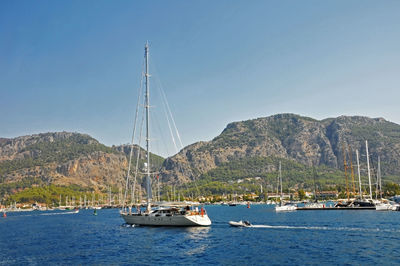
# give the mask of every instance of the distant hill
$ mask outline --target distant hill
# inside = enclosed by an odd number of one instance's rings
[[[127,145],[108,147],[100,143],[95,139],[85,134],[65,132],[56,132],[54,133],[45,133],[8,139],[4,138],[0,139],[0,196],[14,193],[28,187],[43,185],[60,185],[64,186],[75,185],[79,187],[97,191],[105,191],[108,186],[122,186],[124,183],[128,164],[127,155],[129,153]],[[156,169],[162,164],[163,158],[159,156],[154,155],[150,158],[154,161]],[[133,154],[136,157],[138,147],[136,145]],[[144,156],[144,152],[141,152],[141,162],[142,163]]]
[[[365,139],[369,141],[373,178],[375,178],[378,154],[380,158],[384,182],[388,180],[400,182],[400,126],[381,118],[372,118],[357,116],[343,116],[321,120],[290,114],[280,114],[271,116],[228,124],[221,134],[209,142],[198,142],[184,148],[177,154],[167,159],[151,154],[152,172],[160,173],[164,191],[171,191],[167,186],[176,184],[183,193],[219,194],[244,191],[261,191],[261,185],[271,191],[276,189],[277,166],[281,160],[285,188],[311,188],[313,184],[313,166],[316,170],[318,185],[322,188],[341,188],[345,185],[343,158],[345,148],[346,160],[349,165],[351,153],[352,163],[356,166],[356,150],[360,151],[361,172],[364,186],[367,182],[366,173]],[[81,190],[106,192],[108,186],[113,187],[115,194],[124,184],[130,150],[129,145],[107,147],[88,135],[68,132],[57,132],[24,136],[11,139],[0,138],[0,198],[31,187],[44,187],[51,184],[57,186],[74,186]],[[142,148],[135,146],[133,152],[133,159],[140,150],[139,170],[142,174],[146,155]],[[143,175],[139,175],[138,183],[143,185]],[[134,158],[132,172],[137,163]]]
[[[166,159],[163,166],[164,180],[171,183],[181,183],[196,180],[201,184],[206,180],[210,182],[216,181],[221,182],[221,178],[226,182],[246,177],[251,178],[270,175],[269,183],[276,183],[277,168],[279,159],[284,162],[283,168],[292,186],[301,183],[312,182],[311,166],[316,166],[322,183],[330,184],[344,183],[343,144],[345,148],[346,159],[349,164],[349,153],[352,157],[352,163],[356,165],[356,158],[355,149],[359,150],[362,170],[365,175],[366,162],[365,149],[365,140],[369,141],[369,150],[373,166],[376,167],[377,158],[379,154],[382,164],[381,168],[383,175],[393,180],[400,181],[400,125],[387,121],[382,118],[372,118],[357,116],[343,116],[325,119],[320,121],[312,118],[291,114],[279,114],[272,116],[228,124],[221,134],[208,142],[200,142],[187,146],[174,156]],[[297,173],[292,171],[298,169]]]

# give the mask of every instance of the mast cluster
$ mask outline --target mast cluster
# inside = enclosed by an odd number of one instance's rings
[[[346,153],[345,145],[344,142],[342,147],[343,151],[343,158],[344,168],[346,183],[346,193],[348,201],[350,197],[350,187],[348,174],[347,170],[350,169],[351,173],[352,190],[353,196],[356,194],[356,189],[354,173],[354,169],[352,161],[352,151],[349,144],[347,145],[348,149]],[[366,154],[367,168],[369,191],[369,198],[371,199],[373,198],[372,189],[372,177],[370,161],[370,156],[368,146],[368,142],[366,139],[365,144]],[[360,151],[356,150],[356,156],[358,179],[359,185],[358,192],[361,198],[363,198],[363,193],[362,188],[361,177],[359,152]],[[381,180],[380,161],[380,157],[378,155],[378,168],[376,172],[376,198],[379,192],[381,194],[382,185]],[[347,161],[347,157],[350,159]]]

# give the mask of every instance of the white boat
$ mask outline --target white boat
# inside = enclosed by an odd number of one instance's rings
[[[393,205],[392,205],[388,203],[380,202],[382,203],[379,203],[375,205],[376,211],[389,211],[393,210]]]
[[[379,193],[380,197],[380,200],[377,199],[374,201],[375,205],[376,211],[388,211],[397,210],[397,206],[395,206],[395,203],[391,203],[391,202],[387,200],[382,198],[382,179],[380,165],[380,156],[378,156],[378,164],[377,177],[376,198]]]
[[[146,122],[146,143],[147,163],[145,163],[146,177],[147,205],[146,210],[142,212],[139,207],[137,212],[133,213],[130,211],[121,211],[120,214],[126,223],[132,225],[166,226],[210,226],[211,222],[203,206],[199,210],[197,206],[185,205],[187,206],[163,206],[152,210],[151,200],[152,202],[150,163],[150,153],[149,148],[150,144],[149,131],[149,117],[150,113],[149,110],[150,106],[149,99],[149,67],[148,62],[149,48],[146,42],[145,49],[145,96]],[[131,161],[131,155],[130,157],[127,178],[127,188],[128,185]],[[124,205],[125,203],[125,197],[124,199]]]
[[[275,210],[276,212],[287,211],[294,211],[298,208],[295,205],[291,204],[288,204],[284,205],[277,205],[275,206]]]
[[[207,226],[211,225],[211,221],[208,216],[204,208],[202,208],[199,210],[195,208],[190,208],[189,205],[186,207],[180,207],[176,206],[162,207],[154,209],[149,212],[127,213],[121,213],[121,215],[127,224],[141,225],[162,226]]]
[[[279,162],[279,176],[278,180],[280,185],[280,194],[281,192],[280,200],[279,204],[275,205],[275,210],[276,212],[289,211],[294,211],[297,209],[296,205],[288,203],[284,203],[283,198],[282,182],[281,167],[281,162]]]
[[[386,200],[387,199],[383,199],[381,200],[376,200],[374,201],[375,205],[376,211],[394,211],[398,210],[398,206],[400,205],[395,202]]]
[[[238,222],[233,221],[229,221],[229,224],[234,227],[250,227],[252,226],[251,223],[247,221],[242,221],[242,220]]]
[[[318,202],[308,202],[310,203],[306,203],[305,206],[305,207],[310,208],[325,208],[325,204]]]

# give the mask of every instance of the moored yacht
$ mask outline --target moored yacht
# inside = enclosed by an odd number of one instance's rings
[[[296,205],[290,204],[291,203],[287,203],[283,205],[279,205],[275,206],[275,210],[276,212],[287,211],[295,211],[297,209]]]
[[[179,206],[175,203],[171,204],[158,205],[159,207],[152,209],[151,176],[153,173],[150,172],[150,152],[149,148],[150,144],[149,129],[149,118],[150,114],[149,110],[150,106],[149,99],[149,66],[148,62],[149,48],[146,42],[145,49],[145,104],[144,104],[146,111],[146,155],[147,163],[145,163],[146,177],[146,184],[147,200],[146,209],[142,212],[139,207],[136,212],[126,211],[125,206],[124,205],[120,214],[127,224],[136,225],[163,226],[210,226],[211,222],[203,206],[200,209],[196,206],[187,204]],[[132,147],[134,138],[132,138],[131,154],[129,160],[126,184],[126,191],[129,183],[130,168],[132,156]],[[123,203],[125,205],[125,197]]]
[[[155,208],[148,212],[147,211],[143,212],[140,211],[135,213],[121,213],[121,215],[127,224],[143,225],[160,226],[207,226],[211,225],[211,221],[208,216],[204,208],[202,206],[199,211],[198,207],[192,206],[187,205],[186,207],[178,206],[166,206]]]

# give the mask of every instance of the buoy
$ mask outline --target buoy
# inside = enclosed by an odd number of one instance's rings
[[[248,208],[250,208],[250,202],[248,202],[247,207]]]
[[[3,217],[6,218],[7,216],[6,212],[3,212]]]

